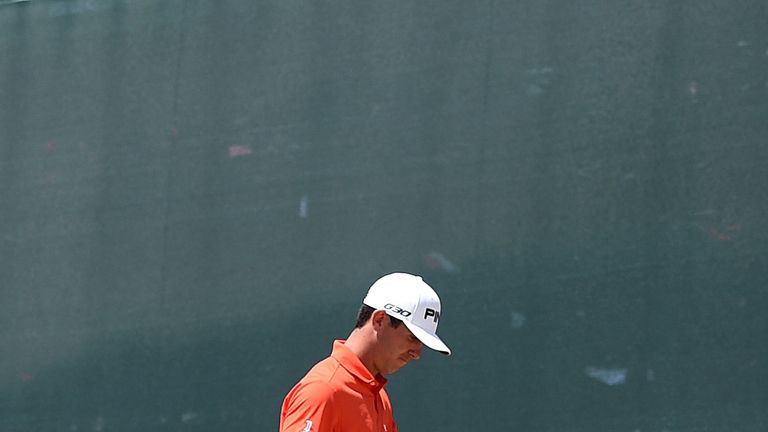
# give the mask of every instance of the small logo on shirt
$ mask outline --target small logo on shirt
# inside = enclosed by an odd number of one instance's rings
[[[304,429],[300,432],[310,432],[312,427],[313,422],[310,420],[306,420],[306,425]]]

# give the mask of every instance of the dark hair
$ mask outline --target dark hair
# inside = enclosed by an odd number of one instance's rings
[[[361,328],[371,317],[373,313],[376,309],[367,305],[362,304],[359,310],[357,318],[355,325],[355,328]],[[402,324],[402,321],[398,319],[388,315],[389,317],[391,326],[395,328]]]

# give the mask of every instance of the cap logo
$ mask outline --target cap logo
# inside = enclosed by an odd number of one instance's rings
[[[412,313],[394,305],[390,303],[387,303],[384,307],[384,309],[389,310],[393,312],[403,316],[403,317],[407,317],[411,315]]]
[[[439,322],[440,312],[430,308],[426,308],[424,317],[425,321],[429,316],[433,317],[433,322]]]

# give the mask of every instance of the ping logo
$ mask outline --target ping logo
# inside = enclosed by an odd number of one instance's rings
[[[404,310],[390,303],[387,303],[384,307],[384,309],[389,310],[403,316],[403,317],[407,317],[413,314],[409,311]]]
[[[439,322],[440,312],[430,308],[426,308],[424,317],[425,321],[429,316],[433,317],[433,322]]]

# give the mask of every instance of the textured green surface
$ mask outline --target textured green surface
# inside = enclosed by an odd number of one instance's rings
[[[368,2],[326,1],[37,0],[0,6],[0,431],[276,431],[281,398],[306,369],[330,351],[332,339],[346,336],[367,286],[384,272],[402,270],[421,274],[436,287],[445,304],[440,332],[456,354],[449,358],[430,353],[391,378],[390,390],[401,431],[765,431],[768,424],[768,168],[768,7],[764,1],[392,1]]]

